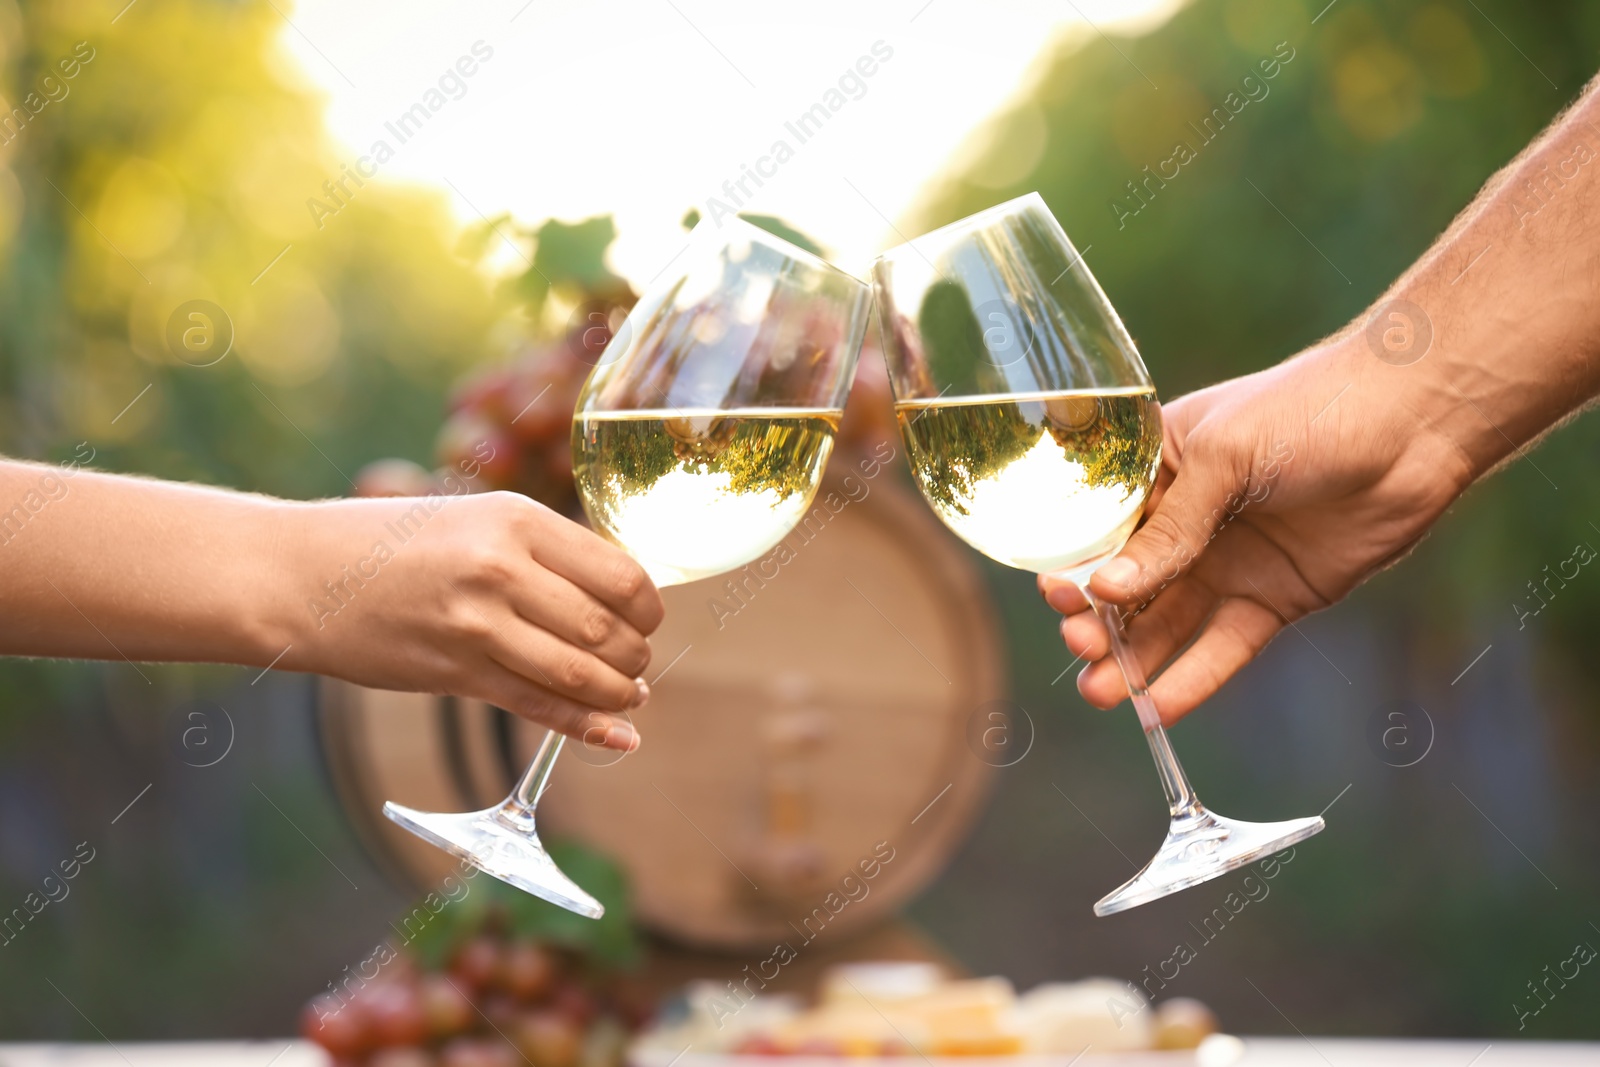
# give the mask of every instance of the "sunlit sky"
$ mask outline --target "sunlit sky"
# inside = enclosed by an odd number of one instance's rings
[[[815,0],[799,6],[735,0],[606,0],[568,4],[547,0],[496,0],[459,4],[358,0],[278,0],[286,48],[328,100],[327,124],[353,161],[380,138],[396,149],[379,180],[417,182],[445,190],[463,222],[508,211],[524,222],[612,213],[620,229],[612,266],[636,280],[651,278],[684,244],[679,220],[690,205],[705,211],[725,181],[736,181],[782,138],[794,157],[763,165],[770,174],[739,209],[778,215],[822,242],[847,269],[860,270],[875,253],[899,241],[887,220],[899,223],[935,174],[972,149],[974,128],[1026,85],[1040,54],[1056,34],[1143,27],[1162,20],[1181,0]],[[404,145],[387,129],[480,41],[493,55],[445,91],[452,97]],[[893,54],[846,94],[846,103],[803,144],[786,126],[819,101],[878,43]]]

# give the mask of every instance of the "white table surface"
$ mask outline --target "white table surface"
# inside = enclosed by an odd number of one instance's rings
[[[1564,1043],[1470,1040],[1416,1041],[1311,1037],[1307,1038],[1244,1038],[1236,1056],[1219,1057],[1211,1067],[1381,1067],[1600,1067],[1600,1043]],[[163,1044],[126,1042],[77,1045],[55,1044],[0,1044],[0,1067],[328,1067],[328,1058],[315,1046],[299,1040],[280,1039],[275,1041]],[[1099,1056],[1091,1054],[1076,1061],[1079,1067],[1174,1067],[1195,1062],[1193,1055],[1172,1053]],[[761,1058],[764,1067],[857,1067],[888,1062],[904,1067],[916,1067],[917,1061],[905,1056],[892,1061],[844,1060],[805,1057]],[[973,1057],[958,1061],[966,1067],[996,1067],[1018,1061]],[[1066,1067],[1069,1058],[1029,1057],[1031,1067]]]

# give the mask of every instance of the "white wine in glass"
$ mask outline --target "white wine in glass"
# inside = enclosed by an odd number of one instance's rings
[[[581,501],[596,531],[631,553],[659,586],[689,582],[738,568],[770,551],[806,515],[820,484],[850,387],[870,308],[870,289],[860,281],[792,244],[737,218],[720,226],[708,220],[697,225],[687,249],[653,282],[603,353],[579,395],[572,430],[574,477]],[[502,880],[579,914],[598,919],[604,907],[557,868],[537,837],[535,809],[565,738],[551,730],[509,797],[495,808],[463,814],[428,813],[388,803],[384,814],[416,834]]]
[[[970,544],[1002,563],[1033,572],[1058,572],[1104,557],[1124,543],[1139,519],[1159,465],[1162,435],[1158,406],[1153,390],[1137,387],[905,401],[896,404],[897,417],[920,488],[940,518]]]
[[[583,413],[575,418],[573,440],[575,473],[586,512],[595,528],[637,558],[658,586],[689,582],[735,569],[765,553],[802,520],[816,492],[840,422],[839,410],[752,407],[726,410],[704,409]],[[708,536],[707,522],[715,523],[715,536]]]
[[[1163,431],[1153,383],[1121,321],[1042,199],[1031,193],[891,249],[874,264],[873,281],[899,426],[919,488],[943,522],[973,547],[1002,563],[1032,572],[1061,574],[1085,589],[1094,571],[1118,552],[1140,520],[1159,469]],[[1094,905],[1099,916],[1132,908],[1238,868],[1323,830],[1320,816],[1266,824],[1229,820],[1210,812],[1199,802],[1169,742],[1139,663],[1127,647],[1117,608],[1091,597],[1124,675],[1167,797],[1171,819],[1167,838],[1146,868]]]

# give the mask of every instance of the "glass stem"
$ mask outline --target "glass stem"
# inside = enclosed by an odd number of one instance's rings
[[[529,766],[523,774],[502,808],[503,814],[532,825],[536,804],[546,787],[555,762],[564,744],[565,736],[553,729],[546,734]]]
[[[1120,613],[1116,606],[1084,591],[1107,630],[1112,650],[1124,677],[1132,701],[1137,712],[1155,763],[1174,819],[1198,814],[1203,810],[1176,756],[1149,691],[1143,668],[1127,643]]]

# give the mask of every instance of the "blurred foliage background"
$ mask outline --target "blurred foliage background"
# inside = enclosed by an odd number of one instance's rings
[[[975,971],[1034,981],[1099,973],[1135,978],[1187,940],[1199,955],[1164,992],[1203,996],[1239,1032],[1370,1033],[1600,1038],[1587,976],[1520,1028],[1513,1003],[1578,941],[1600,942],[1591,905],[1600,882],[1593,620],[1600,616],[1600,579],[1585,572],[1523,627],[1511,604],[1580,542],[1600,545],[1600,423],[1587,418],[1466,497],[1411,559],[1338,609],[1304,623],[1178,731],[1178,745],[1207,803],[1239,817],[1288,817],[1332,805],[1329,832],[1302,847],[1265,899],[1204,947],[1193,925],[1223,898],[1223,882],[1105,921],[1088,908],[1155,846],[1165,815],[1131,716],[1090,714],[1072,690],[1070,664],[1027,576],[989,569],[1006,610],[1016,693],[1039,731],[1031,757],[1005,772],[981,828],[911,914]],[[303,497],[344,493],[362,463],[391,454],[428,464],[450,386],[466,369],[503,360],[530,330],[527,305],[545,297],[526,277],[503,284],[478,267],[437,195],[370,182],[318,228],[301,202],[340,172],[313,99],[273,42],[282,22],[269,4],[167,0],[118,23],[112,46],[104,4],[0,1],[0,89],[17,106],[85,40],[95,56],[0,147],[0,452],[60,460],[88,441],[98,466]],[[1600,8],[1578,1],[1197,0],[1162,26],[1132,39],[1077,33],[1054,44],[1018,101],[976,134],[965,164],[934,180],[909,234],[1032,189],[1042,191],[1128,323],[1164,397],[1264,366],[1346,323],[1412,261],[1480,186],[1581,89],[1600,55]],[[0,908],[11,909],[82,839],[97,851],[70,893],[0,951],[0,1037],[94,1036],[52,982],[113,1038],[287,1033],[299,1003],[365,953],[403,899],[362,856],[318,767],[308,680],[227,670],[6,662],[0,666]],[[1283,42],[1295,51],[1269,87],[1131,218],[1111,206],[1150,167]],[[223,307],[237,332],[233,355],[208,368],[177,360],[163,341],[171,309],[195,298]],[[1390,767],[1370,725],[1398,700],[1427,709],[1432,747],[1416,766]],[[235,746],[224,762],[204,768],[178,740],[199,721]]]

